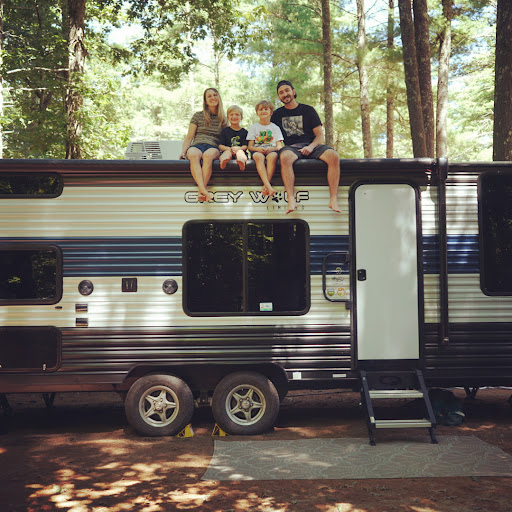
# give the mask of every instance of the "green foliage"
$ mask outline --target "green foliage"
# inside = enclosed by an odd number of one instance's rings
[[[84,104],[80,114],[83,127],[82,141],[83,149],[83,158],[96,159],[124,159],[124,151],[130,139],[131,129],[131,113],[126,107],[130,99],[130,90],[127,81],[117,73],[112,73],[112,68],[100,61],[92,61],[87,68],[84,79],[85,89],[83,90]]]
[[[129,48],[139,65],[133,69],[133,73],[143,72],[147,74],[155,72],[165,75],[168,82],[177,83],[198,61],[194,51],[195,43],[209,37],[213,38],[212,48],[214,52],[222,53],[230,59],[244,46],[246,38],[247,21],[242,13],[236,7],[238,3],[236,0],[194,0],[186,2],[175,0],[151,0],[147,1],[129,0],[127,15],[129,19],[138,21],[144,29],[144,36],[134,41]]]
[[[63,102],[65,91],[65,68],[67,64],[66,40],[62,30],[62,10],[58,3],[45,0],[37,3],[26,0],[17,1],[7,0],[5,4],[4,26],[5,38],[1,72],[5,79],[7,94],[6,117],[2,123],[5,141],[5,156],[12,158],[32,157],[37,158],[62,157],[65,132],[65,125],[62,118]]]
[[[128,140],[183,139],[192,114],[202,107],[202,92],[208,87],[218,87],[226,107],[236,103],[244,109],[243,127],[257,121],[253,106],[262,99],[269,99],[279,106],[274,85],[281,79],[290,79],[296,87],[299,101],[313,105],[323,118],[323,77],[321,13],[320,0],[269,0],[263,4],[252,0],[192,0],[188,2],[173,0],[87,0],[86,69],[80,88],[85,102],[79,115],[83,126],[82,152],[85,158],[123,158]],[[4,139],[4,156],[10,158],[64,158],[66,126],[64,103],[66,89],[67,43],[66,1],[4,0],[5,49],[0,69],[4,82],[4,116],[0,121]],[[494,76],[495,6],[491,0],[454,0],[454,11],[449,114],[449,158],[461,160],[491,159]],[[374,156],[384,157],[386,142],[386,95],[389,87],[394,99],[395,133],[394,137],[395,157],[409,157],[412,153],[397,15],[395,19],[395,49],[387,49],[387,0],[378,0],[366,6],[371,116]],[[331,22],[333,57],[334,143],[343,158],[363,157],[356,50],[357,19],[353,0],[341,0],[331,4]],[[434,83],[438,38],[442,25],[440,1],[429,1]],[[143,36],[126,42],[114,42],[111,37],[112,30],[130,24],[142,26]]]

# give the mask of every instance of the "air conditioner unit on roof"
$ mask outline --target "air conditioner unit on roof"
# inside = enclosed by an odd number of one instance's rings
[[[137,160],[147,160],[151,159],[166,160],[178,160],[181,153],[182,141],[172,140],[163,140],[159,141],[137,141],[128,143],[128,144],[125,154],[126,159]]]

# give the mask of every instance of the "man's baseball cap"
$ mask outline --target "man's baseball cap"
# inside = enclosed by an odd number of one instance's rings
[[[287,80],[281,80],[277,85],[277,92],[278,92],[280,87],[286,85],[290,86],[294,91],[294,88],[291,82]],[[294,95],[295,99],[297,97],[296,92]]]

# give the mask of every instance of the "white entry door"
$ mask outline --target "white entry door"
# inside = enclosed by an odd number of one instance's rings
[[[356,322],[357,360],[419,360],[419,316],[417,212],[416,190],[408,184],[365,184],[357,187],[354,196],[355,223],[354,227],[356,270]]]

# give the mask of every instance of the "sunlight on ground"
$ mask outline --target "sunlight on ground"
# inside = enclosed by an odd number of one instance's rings
[[[170,503],[178,510],[194,509],[201,506],[213,496],[218,495],[217,483],[212,482],[188,485],[184,490],[168,490],[168,475],[174,471],[178,461],[174,460],[167,463],[147,463],[124,464],[120,462],[112,462],[98,466],[91,471],[84,468],[85,475],[68,468],[55,471],[55,483],[47,485],[33,484],[25,486],[30,492],[29,500],[33,503],[51,502],[55,508],[73,512],[107,511],[112,512],[119,512],[136,509],[145,512],[159,512],[167,510]],[[178,466],[191,467],[194,457],[186,455]],[[122,472],[122,477],[109,482],[110,471]],[[109,502],[115,498],[117,503]],[[158,497],[154,497],[156,489]],[[197,478],[197,474],[190,477]],[[108,507],[103,505],[109,503]]]
[[[485,424],[481,424],[477,426],[473,426],[469,427],[463,425],[459,426],[459,430],[469,432],[474,432],[485,431],[495,429],[496,425],[492,423],[489,423]]]
[[[325,512],[367,512],[367,509],[355,508],[352,504],[348,503],[340,502],[333,505],[329,506],[325,510]]]

